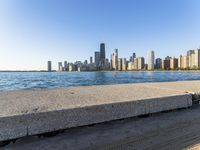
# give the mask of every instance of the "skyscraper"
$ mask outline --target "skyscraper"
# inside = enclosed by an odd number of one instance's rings
[[[111,65],[112,63],[111,68],[112,69],[117,70],[118,68],[118,49],[115,49],[114,52],[111,57]]]
[[[104,65],[105,61],[105,43],[101,43],[100,46],[100,61],[101,65]]]
[[[188,50],[187,52],[187,56],[191,56],[190,55],[195,53],[195,50]]]
[[[58,65],[58,71],[63,71],[63,69],[62,62],[59,62]]]
[[[64,61],[64,71],[67,71],[68,66],[67,61]]]
[[[49,61],[47,63],[47,71],[50,72],[52,71],[52,63],[53,62]]]
[[[138,67],[136,67],[140,70],[144,69],[145,61],[144,57],[138,57]]]
[[[126,58],[122,58],[122,69],[123,71],[127,70],[126,63]]]
[[[170,69],[177,69],[178,67],[178,59],[174,57],[173,56],[170,60]]]
[[[138,70],[138,58],[134,58],[134,63],[133,68],[134,70]]]
[[[154,60],[155,58],[154,51],[150,50],[148,53],[148,70],[153,70],[154,68]]]
[[[157,58],[156,61],[156,66],[155,64],[156,69],[161,69],[162,67],[162,59],[161,58]]]
[[[93,62],[93,57],[90,57],[90,64],[94,63]]]
[[[88,63],[87,59],[86,61],[85,59],[84,64],[87,65]]]
[[[133,53],[132,58],[133,62],[136,57],[136,53]]]
[[[121,71],[122,69],[122,59],[120,58],[118,58],[118,70]]]
[[[195,52],[195,64],[197,68],[200,68],[200,49],[197,49]]]
[[[95,62],[96,66],[99,66],[100,60],[100,52],[96,51],[95,54],[94,58],[95,56]]]
[[[167,56],[168,57],[164,57],[166,58],[162,60],[162,69],[167,70],[171,69],[170,68],[170,61],[171,57]]]

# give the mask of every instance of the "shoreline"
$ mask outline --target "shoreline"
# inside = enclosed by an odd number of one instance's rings
[[[10,70],[7,70],[3,71],[5,70],[0,70],[0,73],[5,72],[11,73],[20,72],[39,72],[52,73],[56,73],[54,72],[59,73],[65,73],[63,72],[67,73],[70,72],[68,73],[78,72],[82,73],[80,72],[200,72],[200,70],[133,70],[127,71],[129,70],[124,71],[110,70],[90,71],[70,71],[72,72],[68,71],[60,71],[62,72],[58,71],[54,71],[56,70],[50,72],[48,71],[42,71],[44,70],[40,71],[34,70],[30,71],[32,70],[28,71],[19,71],[21,70],[17,71],[19,70],[14,71]]]

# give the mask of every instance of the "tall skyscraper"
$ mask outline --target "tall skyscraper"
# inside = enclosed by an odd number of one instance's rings
[[[138,67],[136,67],[140,70],[144,69],[145,61],[144,57],[138,57]]]
[[[50,72],[52,71],[52,63],[53,62],[49,61],[47,63],[47,71]]]
[[[162,59],[161,58],[157,58],[156,61],[156,66],[155,64],[156,69],[161,69],[162,67]]]
[[[129,61],[132,62],[133,61],[133,57],[131,56],[130,55]]]
[[[96,51],[95,54],[94,58],[95,56],[95,63],[98,67],[99,66],[100,60],[100,52]]]
[[[133,53],[132,58],[133,62],[136,57],[136,53]]]
[[[105,61],[105,43],[101,43],[100,46],[100,61],[101,65],[104,65]]]
[[[118,70],[121,71],[122,69],[122,59],[120,58],[118,58]]]
[[[138,58],[134,58],[134,63],[133,68],[134,70],[138,70]]]
[[[200,68],[200,49],[197,49],[195,52],[195,64],[197,68]]]
[[[154,60],[155,58],[154,51],[150,50],[148,53],[148,70],[153,70],[154,68]]]
[[[112,62],[111,65],[112,63],[111,67],[113,67],[110,69],[117,70],[118,68],[118,49],[115,49],[114,52],[111,57],[111,61]]]
[[[188,50],[187,52],[187,56],[191,56],[190,55],[195,53],[195,50]]]
[[[122,58],[122,69],[123,71],[127,70],[126,59],[127,58]]]
[[[167,70],[171,69],[170,68],[170,61],[171,57],[167,56],[168,57],[164,57],[166,58],[162,60],[162,69]]]
[[[59,62],[58,65],[58,71],[63,71],[63,69],[62,62]]]
[[[87,59],[86,61],[85,59],[84,64],[87,65],[88,63]]]
[[[93,57],[90,57],[90,64],[94,63],[93,62]]]
[[[170,69],[177,69],[178,67],[178,59],[174,57],[170,59]]]
[[[178,68],[181,69],[183,68],[183,56],[181,54],[178,59]]]
[[[64,61],[64,71],[67,71],[68,66],[67,61]]]

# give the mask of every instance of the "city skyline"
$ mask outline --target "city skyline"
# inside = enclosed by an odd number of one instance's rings
[[[145,57],[141,56],[136,56],[138,55],[134,52],[133,51],[129,58],[123,57],[121,57],[118,53],[118,49],[114,49],[112,54],[110,55],[110,59],[105,56],[106,51],[105,44],[106,43],[100,43],[99,50],[100,51],[94,51],[93,56],[89,56],[89,60],[87,59],[83,61],[76,60],[75,62],[69,62],[65,60],[64,63],[64,67],[62,63],[63,62],[58,62],[58,67],[57,71],[101,71],[105,70],[116,71],[121,71],[142,70],[150,70],[148,71],[157,70],[188,70],[193,69],[195,70],[200,69],[200,49],[192,50],[191,49],[185,52],[187,54],[181,54],[180,53],[178,57],[172,56],[174,55],[168,56],[163,57],[165,58],[160,58],[155,56],[155,51],[151,50],[149,50],[147,56],[147,60],[145,60]],[[47,64],[47,71],[51,72],[52,70],[52,61],[48,61]],[[94,61],[93,63],[93,59],[94,57]]]
[[[200,44],[200,19],[200,9],[199,11],[200,1],[196,0],[167,0],[163,1],[155,0],[150,1],[146,0],[138,1],[127,0],[126,2],[118,0],[104,0],[100,1],[96,0],[70,0],[66,1],[62,0],[57,1],[53,0],[32,0],[28,1],[24,0],[0,0],[0,70],[46,70],[46,62],[51,59],[54,63],[67,60],[74,63],[77,59],[83,61],[92,55],[93,57],[93,52],[99,50],[99,42],[106,43],[106,57],[110,59],[110,55],[117,47],[120,56],[127,59],[133,51],[147,59],[147,55],[146,51],[152,49],[156,51],[156,57],[162,58],[169,55],[178,57],[179,54],[184,54],[186,50],[199,48]],[[53,63],[52,69],[57,69],[57,64]]]

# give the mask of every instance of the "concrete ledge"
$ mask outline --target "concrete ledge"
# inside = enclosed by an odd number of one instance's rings
[[[172,111],[165,113],[157,113],[152,115],[148,117],[137,117],[126,119],[107,122],[108,123],[97,124],[93,126],[85,126],[66,130],[62,133],[58,135],[51,137],[45,137],[39,138],[36,136],[31,136],[20,139],[13,143],[1,148],[3,150],[39,150],[43,149],[54,150],[61,150],[65,149],[76,150],[117,150],[128,149],[141,150],[145,149],[152,150],[157,150],[176,149],[180,150],[195,146],[196,150],[199,148],[196,145],[200,143],[200,135],[198,134],[200,131],[200,104],[195,106],[188,109],[184,109]]]
[[[17,91],[0,93],[0,141],[8,140],[30,135],[34,135],[57,130],[86,125],[119,119],[153,113],[181,108],[190,107],[192,104],[192,96],[184,92],[168,89],[157,88],[157,89],[138,84],[131,84],[129,85],[119,85],[99,86],[81,87],[64,89],[38,90]]]

